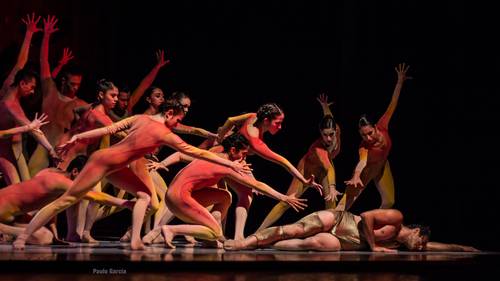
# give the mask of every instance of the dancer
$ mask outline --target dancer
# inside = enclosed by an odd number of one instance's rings
[[[17,226],[5,225],[13,223],[21,216],[37,210],[43,207],[54,200],[68,190],[72,184],[74,179],[78,174],[84,165],[87,158],[84,156],[78,156],[69,164],[66,171],[56,168],[47,168],[41,171],[36,175],[32,179],[0,189],[0,233],[17,236],[23,232],[24,228]],[[134,202],[116,198],[101,192],[90,191],[83,198],[105,204],[132,209]],[[45,228],[41,228],[35,232],[28,242],[31,244],[51,244],[53,236],[52,233]]]
[[[0,139],[3,138],[8,138],[13,136],[17,134],[25,133],[34,130],[39,130],[40,127],[48,123],[46,114],[43,114],[38,117],[38,113],[36,113],[34,119],[27,125],[5,130],[0,130]]]
[[[408,67],[404,63],[399,65],[395,68],[397,75],[397,82],[392,97],[391,101],[386,111],[374,126],[364,115],[359,121],[359,131],[363,140],[359,149],[359,161],[350,180],[346,181],[347,186],[344,194],[337,208],[340,210],[349,210],[354,202],[370,181],[374,180],[377,188],[381,196],[381,203],[380,208],[388,208],[392,207],[395,201],[394,182],[388,159],[387,158],[392,145],[392,141],[388,133],[389,122],[396,108],[401,90],[405,81],[412,78],[407,76]]]
[[[57,86],[52,77],[49,62],[49,42],[51,34],[59,30],[56,26],[58,19],[54,16],[49,16],[43,20],[44,24],[44,35],[42,41],[40,52],[40,77],[43,97],[42,104],[42,111],[47,113],[50,123],[42,129],[51,145],[56,145],[64,134],[71,128],[71,124],[74,119],[74,109],[83,106],[87,106],[87,103],[75,96],[77,95],[82,79],[82,74],[80,70],[75,67],[67,67],[61,73],[61,80]],[[47,154],[41,145],[38,145],[29,159],[29,170],[31,175],[35,175],[42,169],[48,167],[49,164]]]
[[[318,181],[322,183],[324,193],[325,205],[325,209],[334,208],[338,196],[342,194],[336,190],[336,182],[335,169],[333,164],[333,160],[338,154],[340,150],[340,129],[338,125],[335,121],[332,113],[329,107],[332,103],[328,103],[328,97],[323,94],[318,97],[318,101],[322,107],[323,113],[323,118],[319,125],[320,137],[310,147],[307,153],[301,159],[297,167],[299,171],[307,177],[315,174]],[[276,222],[284,213],[288,209],[287,205],[280,202],[273,208],[263,221],[258,230],[266,228]],[[299,197],[306,191],[308,187],[303,185],[300,181],[294,178],[291,183],[289,188],[286,194]]]
[[[177,174],[172,182],[165,198],[168,209],[176,216],[191,225],[162,225],[162,231],[166,245],[171,248],[176,248],[171,242],[177,234],[188,235],[206,240],[217,241],[221,243],[225,240],[220,222],[225,219],[231,200],[223,200],[219,197],[229,196],[227,190],[212,187],[223,178],[229,178],[247,187],[256,189],[269,196],[290,205],[297,211],[304,208],[306,199],[298,199],[292,196],[286,196],[276,191],[267,185],[247,175],[242,175],[228,168],[201,160],[194,160]],[[222,143],[224,150],[219,156],[232,161],[240,161],[245,158],[248,148],[248,142],[241,134],[233,134],[225,139]],[[214,216],[205,208],[213,204],[212,212]],[[221,200],[224,204],[220,204]]]
[[[374,252],[396,252],[398,247],[402,246],[411,251],[470,251],[474,252],[479,250],[472,247],[453,244],[447,244],[436,242],[429,242],[430,232],[428,228],[417,225],[403,225],[403,215],[400,211],[393,209],[378,209],[365,212],[358,216],[346,211],[340,211],[329,209],[312,213],[292,224],[267,228],[259,231],[243,240],[226,240],[223,247],[227,250],[238,250],[271,247],[278,250],[301,251],[339,251],[370,250]]]
[[[250,147],[249,155],[256,154],[266,159],[282,166],[303,184],[307,186],[314,186],[322,195],[322,186],[314,181],[314,174],[307,179],[285,158],[271,150],[263,141],[263,135],[267,132],[273,135],[277,133],[281,128],[285,116],[283,111],[276,103],[268,103],[259,107],[257,113],[250,113],[228,118],[218,132],[219,143],[227,134],[227,133],[235,127],[240,127],[239,132],[249,141]],[[244,230],[249,208],[251,204],[253,196],[251,189],[239,186],[237,183],[229,184],[236,192],[238,197],[238,201],[236,209],[235,239],[242,239],[244,236]]]
[[[153,151],[162,145],[167,145],[188,155],[206,160],[230,167],[236,171],[243,173],[249,170],[247,166],[221,158],[211,152],[199,149],[188,144],[172,132],[170,128],[174,127],[184,117],[184,112],[180,104],[172,100],[167,100],[160,110],[155,116],[139,115],[127,118],[110,126],[77,134],[65,145],[60,147],[61,154],[77,142],[85,139],[98,137],[128,129],[128,135],[120,142],[108,148],[99,150],[92,154],[87,164],[66,193],[44,208],[35,216],[23,234],[19,235],[14,244],[14,248],[23,249],[27,238],[35,231],[45,224],[52,217],[80,200],[95,184],[105,177],[115,186],[122,188],[135,195],[138,199],[134,207],[133,213],[131,246],[133,250],[145,249],[140,237],[140,232],[146,209],[150,202],[151,190],[126,166],[130,163]]]

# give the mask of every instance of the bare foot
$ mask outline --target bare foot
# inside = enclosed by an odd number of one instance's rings
[[[162,231],[164,238],[165,243],[168,248],[176,249],[175,245],[172,244],[172,241],[175,235],[174,234],[169,228],[167,225],[163,225],[165,226],[162,226]]]
[[[82,233],[82,237],[81,239],[83,243],[88,243],[95,244],[100,242],[96,240],[91,236],[90,231],[85,231]]]
[[[163,239],[161,235],[161,231],[162,231],[161,227],[156,227],[156,228],[152,230],[143,237],[142,242],[147,245],[149,245],[156,242],[158,237],[160,239],[160,243],[161,243]]]
[[[67,235],[65,240],[69,242],[78,242],[76,243],[82,242],[82,241],[79,235],[75,233],[76,234]]]
[[[201,247],[209,248],[213,248],[222,249],[224,248],[224,244],[221,242],[217,240],[202,240],[201,243]]]
[[[185,247],[194,247],[196,245],[197,241],[193,236],[185,235],[184,236],[184,237],[187,242],[187,244],[185,244]]]
[[[120,242],[130,242],[131,240],[131,229],[128,229],[126,233],[120,238]]]
[[[144,250],[145,248],[145,246],[140,239],[133,239],[135,240],[131,241],[130,245],[132,250]]]
[[[225,250],[240,250],[249,249],[253,249],[253,247],[251,247],[248,245],[246,245],[245,240],[227,240],[225,241],[223,246]]]

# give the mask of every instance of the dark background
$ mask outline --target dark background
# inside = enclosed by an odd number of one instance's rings
[[[273,101],[282,105],[286,114],[283,130],[275,136],[266,136],[266,144],[296,164],[319,134],[316,127],[323,114],[315,98],[325,91],[334,103],[334,114],[342,129],[342,151],[335,161],[338,184],[349,178],[357,161],[357,150],[360,140],[356,125],[360,115],[366,113],[375,120],[381,116],[389,103],[396,80],[395,66],[402,61],[411,65],[409,73],[414,79],[405,83],[398,107],[389,126],[394,145],[389,157],[396,186],[396,208],[404,211],[406,223],[425,223],[433,228],[433,240],[473,245],[483,250],[500,250],[498,220],[500,187],[494,173],[498,171],[498,136],[496,106],[498,57],[495,26],[499,26],[487,7],[477,3],[472,6],[464,1],[288,1],[270,1],[264,4],[230,1],[32,1],[1,2],[0,7],[0,72],[4,78],[15,62],[26,29],[20,18],[33,11],[44,16],[49,14],[58,16],[60,31],[52,35],[50,49],[51,66],[55,67],[64,47],[70,47],[85,72],[80,96],[91,103],[94,97],[93,85],[97,79],[105,77],[133,89],[155,63],[154,51],[159,48],[165,49],[171,64],[161,70],[154,84],[160,86],[167,94],[181,89],[191,95],[194,103],[185,123],[215,131],[227,118],[245,112],[254,112],[261,103]],[[251,157],[256,177],[284,193],[292,178],[282,167],[256,157]],[[250,211],[246,234],[252,233],[275,203],[273,199],[257,196]],[[96,235],[122,235],[116,229],[125,229],[129,214],[125,213],[96,224]],[[371,183],[351,209],[355,213],[380,206],[379,194]],[[315,191],[309,190],[303,196],[309,199],[309,208],[298,215],[289,210],[278,223],[291,222],[307,213],[323,208],[323,203]],[[37,32],[32,42],[29,65],[38,69],[39,50],[42,34]],[[36,97],[25,103],[27,111],[35,112],[39,101]],[[201,140],[195,137],[183,136],[189,143],[198,144]],[[231,212],[227,235],[234,233]],[[164,174],[168,182],[174,176],[173,172]],[[168,155],[170,149],[164,149],[161,155]]]

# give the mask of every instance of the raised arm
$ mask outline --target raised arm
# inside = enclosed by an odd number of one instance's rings
[[[330,109],[330,105],[334,104],[332,102],[328,102],[328,96],[325,94],[323,93],[319,95],[317,99],[321,106],[323,111],[324,116],[328,116],[327,115],[333,116],[333,115]]]
[[[401,212],[397,210],[393,209],[377,209],[361,213],[360,217],[361,216],[363,224],[363,232],[366,240],[370,247],[372,251],[377,252],[396,252],[396,250],[383,247],[376,244],[375,239],[374,231],[376,227],[380,226],[384,226],[391,225],[400,230],[403,220],[403,216]]]
[[[364,185],[365,184],[361,181],[360,176],[363,170],[366,166],[367,165],[368,151],[365,147],[360,147],[358,151],[359,155],[359,160],[354,171],[353,176],[350,180],[344,182],[347,184],[355,187],[359,187],[357,186],[363,187]]]
[[[27,125],[22,126],[11,129],[5,130],[0,130],[0,138],[6,138],[11,137],[11,136],[16,134],[28,132],[34,130],[39,130],[40,127],[50,122],[46,120],[48,115],[44,114],[43,114],[38,117],[38,113],[36,113],[34,118],[32,122]]]
[[[164,140],[165,145],[167,145],[178,151],[194,158],[201,159],[224,166],[228,167],[239,173],[246,173],[251,171],[248,165],[232,161],[219,157],[215,153],[195,147],[184,142],[180,137],[173,133],[168,133],[170,134],[165,135]]]
[[[51,34],[57,31],[59,29],[55,26],[58,20],[55,16],[50,16],[43,20],[44,26],[44,35],[42,41],[40,52],[40,68],[41,66],[40,74],[40,78],[42,85],[42,95],[45,97],[51,93],[55,93],[54,89],[57,89],[51,75],[49,60],[49,43]]]
[[[36,17],[34,12],[30,17],[29,13],[25,18],[21,19],[24,24],[26,24],[26,31],[24,39],[15,65],[4,82],[2,88],[0,92],[0,97],[12,83],[13,84],[15,76],[19,70],[23,69],[27,62],[29,53],[29,50],[33,34],[42,30],[36,26],[41,18],[40,16]]]
[[[394,68],[397,74],[397,82],[392,95],[391,101],[386,111],[376,124],[384,128],[388,128],[389,122],[397,106],[401,90],[403,86],[405,80],[413,78],[406,76],[409,66],[405,65],[405,63],[403,63]]]
[[[53,70],[51,75],[53,79],[55,79],[61,70],[63,66],[67,64],[70,60],[74,58],[74,57],[71,50],[68,48],[64,48],[62,57],[61,58],[57,66]]]
[[[219,127],[218,132],[218,138],[220,144],[226,135],[234,126],[239,125],[246,121],[248,119],[252,117],[255,117],[257,115],[254,113],[246,113],[248,114],[237,115],[239,116],[230,117],[226,120],[223,126]]]
[[[254,178],[247,175],[242,175],[235,172],[231,172],[228,176],[230,179],[235,181],[245,186],[256,190],[268,196],[277,200],[282,201],[288,204],[296,211],[303,210],[308,205],[304,203],[308,199],[301,199],[294,197],[296,196],[291,196],[285,195],[277,191],[271,187],[264,183],[256,180]]]
[[[170,63],[170,61],[164,59],[164,50],[158,50],[156,53],[157,60],[157,64],[153,68],[143,79],[138,86],[132,93],[128,105],[128,111],[132,113],[132,108],[136,105],[147,89],[151,86],[155,79],[160,69],[165,65]]]

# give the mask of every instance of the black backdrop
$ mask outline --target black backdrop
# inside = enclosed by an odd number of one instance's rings
[[[415,78],[405,84],[398,107],[389,126],[394,144],[389,157],[396,185],[396,207],[404,212],[408,223],[421,222],[431,225],[434,240],[474,245],[485,250],[499,250],[497,222],[499,186],[494,179],[496,168],[496,120],[494,97],[499,90],[495,80],[498,56],[487,38],[495,36],[484,28],[495,26],[491,17],[472,18],[477,12],[486,13],[487,7],[469,7],[462,0],[431,4],[419,1],[270,1],[264,5],[252,2],[216,1],[31,1],[0,3],[0,65],[3,78],[14,63],[25,31],[19,19],[31,10],[43,15],[57,15],[60,30],[51,37],[50,59],[54,68],[64,47],[71,47],[78,63],[86,70],[80,96],[93,102],[93,84],[98,78],[107,77],[121,86],[135,87],[155,63],[154,50],[164,48],[171,63],[160,72],[155,82],[167,92],[182,90],[191,94],[194,104],[185,122],[214,131],[229,116],[254,111],[262,103],[272,101],[281,104],[287,113],[283,130],[275,136],[266,136],[266,141],[271,148],[296,164],[318,134],[316,129],[322,113],[314,97],[325,91],[334,102],[333,111],[343,131],[343,148],[335,163],[339,183],[349,178],[357,160],[357,148],[360,138],[356,130],[357,119],[363,112],[376,119],[384,112],[390,100],[396,77],[394,66],[401,61],[410,64],[410,75]],[[283,168],[253,156],[252,161],[256,177],[284,192],[292,178]],[[250,211],[246,234],[252,233],[275,202],[258,195]],[[379,206],[379,195],[372,183],[352,208],[355,213]],[[126,213],[96,225],[96,233],[112,235],[128,218]],[[42,35],[38,32],[33,39],[29,65],[38,69],[39,49]],[[310,206],[306,212],[320,209],[323,203],[312,190],[306,193]],[[31,113],[37,110],[39,97],[24,103]],[[289,211],[279,222],[289,222],[303,215]],[[195,137],[185,136],[186,141],[196,144],[202,141]],[[164,173],[167,183],[174,173]],[[233,235],[232,223],[228,224],[228,234]],[[161,155],[166,155],[171,151],[165,148]]]

